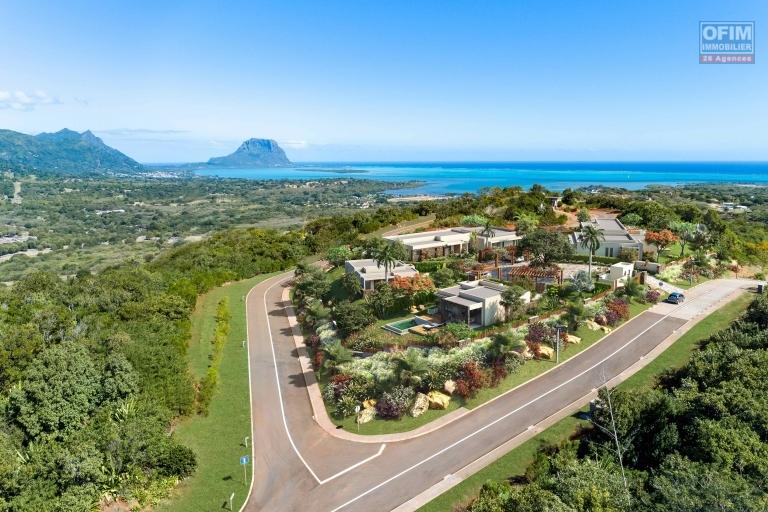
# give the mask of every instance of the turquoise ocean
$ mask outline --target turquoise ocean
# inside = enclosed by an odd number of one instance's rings
[[[511,163],[489,162],[435,163],[376,163],[324,162],[296,164],[290,167],[242,169],[230,168],[209,168],[196,171],[197,175],[253,179],[291,179],[308,180],[324,178],[355,178],[397,182],[415,180],[425,183],[417,188],[393,190],[393,194],[407,195],[416,194],[442,195],[475,192],[485,187],[530,186],[536,182],[552,190],[562,190],[569,187],[603,186],[636,189],[655,184],[672,185],[694,183],[731,183],[768,185],[768,162],[581,162]]]

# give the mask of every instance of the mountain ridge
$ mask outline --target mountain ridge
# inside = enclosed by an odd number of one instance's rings
[[[133,174],[145,171],[144,166],[121,152],[107,145],[89,130],[81,133],[65,128],[56,132],[45,132],[35,135],[31,135],[0,128],[0,170],[8,170],[25,174],[56,174],[87,175],[117,173]]]

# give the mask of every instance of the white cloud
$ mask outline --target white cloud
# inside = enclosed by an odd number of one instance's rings
[[[0,90],[0,109],[10,109],[20,111],[30,111],[41,105],[48,105],[61,103],[59,99],[51,96],[44,91],[38,90],[29,93],[22,91],[6,91]]]

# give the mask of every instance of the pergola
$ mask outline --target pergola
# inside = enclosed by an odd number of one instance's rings
[[[562,284],[563,278],[563,270],[558,267],[539,267],[527,265],[522,265],[518,266],[505,267],[503,268],[507,276],[532,279],[547,278],[557,279],[558,284]]]

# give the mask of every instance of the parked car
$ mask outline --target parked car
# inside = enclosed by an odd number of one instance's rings
[[[679,304],[684,302],[685,300],[685,296],[681,293],[677,292],[673,292],[671,293],[670,293],[666,300],[666,302],[673,304]]]

